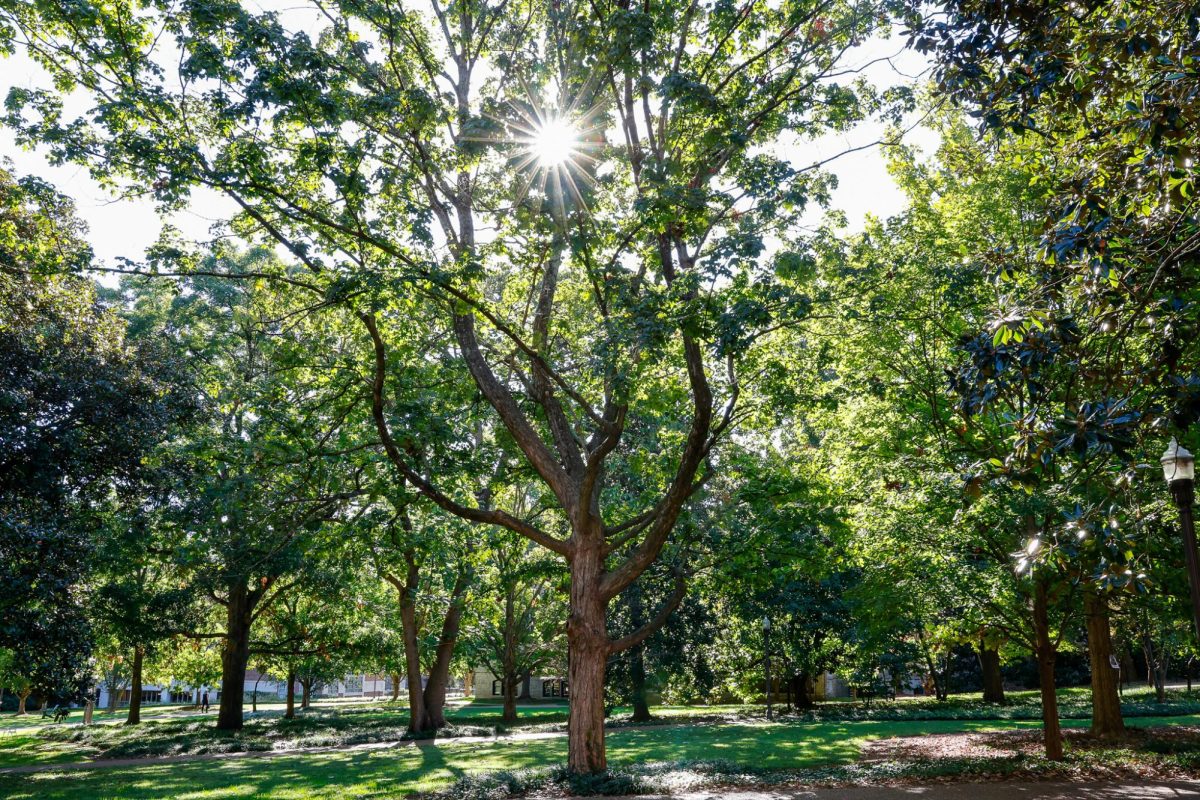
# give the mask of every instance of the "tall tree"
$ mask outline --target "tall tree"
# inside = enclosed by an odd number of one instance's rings
[[[614,640],[605,629],[606,605],[654,562],[670,539],[682,509],[718,465],[714,449],[737,419],[743,360],[767,332],[804,314],[806,290],[777,281],[766,243],[828,187],[819,170],[771,155],[774,142],[844,128],[875,107],[875,97],[851,83],[845,53],[886,22],[887,3],[834,0],[789,0],[744,6],[584,4],[441,3],[433,0],[425,13],[407,5],[350,2],[320,3],[321,39],[286,28],[284,17],[235,5],[162,4],[149,10],[125,1],[101,8],[5,2],[0,17],[21,45],[67,85],[88,91],[100,112],[74,123],[51,90],[19,90],[8,115],[25,140],[52,143],[58,157],[86,162],[97,176],[125,176],[166,204],[181,204],[194,186],[208,186],[233,198],[243,211],[237,230],[285,246],[311,273],[287,278],[311,288],[319,301],[345,300],[373,345],[375,426],[398,476],[453,515],[514,530],[559,555],[570,564],[570,768],[580,773],[604,770],[603,686],[606,657],[642,642],[665,617],[650,612],[645,629]],[[557,511],[542,524],[480,503],[424,471],[420,435],[391,403],[406,374],[403,346],[418,304],[434,307],[457,345],[457,367],[468,372],[493,412],[488,433],[511,437]],[[668,462],[668,477],[630,517],[614,518],[606,506],[606,462],[624,449],[627,456]],[[663,431],[650,451],[632,446],[624,433],[645,407],[667,408],[681,423]],[[171,41],[169,65],[155,48]]]

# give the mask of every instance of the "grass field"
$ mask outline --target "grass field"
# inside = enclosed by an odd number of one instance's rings
[[[200,800],[268,797],[295,800],[405,796],[414,792],[443,788],[464,775],[558,764],[566,758],[564,738],[527,741],[407,745],[381,750],[332,752],[262,758],[249,757],[74,772],[54,772],[0,776],[0,797],[53,800],[63,798],[129,800],[170,797]],[[1038,727],[1033,721],[923,720],[910,722],[854,721],[841,723],[753,722],[613,731],[609,737],[609,758],[614,766],[659,761],[724,760],[762,769],[793,769],[847,763],[857,758],[861,744],[871,738],[968,731]],[[1200,715],[1141,718],[1136,725],[1200,724]],[[1071,720],[1067,726],[1086,726],[1086,720]]]
[[[379,749],[213,759],[179,763],[157,763],[82,771],[0,775],[0,798],[234,798],[275,797],[287,799],[393,797],[445,787],[464,776],[495,771],[550,766],[565,761],[565,738],[520,741],[409,743]],[[792,770],[854,762],[864,741],[880,737],[1040,727],[1035,693],[1014,693],[1006,707],[984,706],[971,696],[953,697],[946,704],[924,699],[872,704],[826,704],[813,711],[767,723],[759,706],[657,707],[657,719],[674,725],[639,729],[629,728],[620,708],[608,737],[610,764],[620,766],[666,761],[722,760],[760,770]],[[282,707],[266,707],[248,720],[242,734],[220,734],[213,729],[214,720],[172,708],[154,708],[146,714],[146,724],[132,728],[118,725],[68,726],[8,718],[0,722],[0,767],[71,762],[100,757],[122,757],[349,745],[367,742],[397,742],[404,733],[405,714],[402,704],[376,703],[325,703],[292,721],[282,720]],[[1126,692],[1125,705],[1130,725],[1200,724],[1200,714],[1192,698],[1176,693],[1166,705],[1155,704],[1146,692]],[[501,709],[492,703],[457,702],[447,714],[460,733],[494,731]],[[566,717],[565,705],[519,706],[520,721],[511,732],[563,730]],[[1064,690],[1060,697],[1067,727],[1086,727],[1087,690]]]

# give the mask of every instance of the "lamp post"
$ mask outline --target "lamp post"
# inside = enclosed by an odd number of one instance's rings
[[[764,636],[765,656],[766,702],[767,717],[768,721],[772,720],[771,692],[772,688],[771,683],[770,640],[771,622],[769,617],[763,616],[762,625]]]
[[[1192,508],[1194,500],[1194,456],[1173,438],[1161,459],[1163,471],[1179,513],[1193,609],[1193,622],[1200,642],[1200,559],[1198,555]]]

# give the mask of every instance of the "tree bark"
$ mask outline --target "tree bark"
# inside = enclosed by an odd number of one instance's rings
[[[1108,607],[1105,598],[1093,590],[1084,590],[1084,606],[1091,676],[1093,714],[1091,728],[1092,735],[1110,741],[1121,740],[1125,734],[1117,683],[1119,671],[1113,668],[1111,662],[1113,655]]]
[[[517,722],[516,697],[518,676],[516,666],[516,655],[518,633],[515,606],[515,584],[510,583],[507,589],[505,599],[505,612],[503,636],[503,651],[501,661],[501,677],[503,700],[502,724],[512,725]]]
[[[633,722],[650,722],[652,718],[647,699],[646,674],[644,664],[644,645],[639,644],[633,648],[631,654],[631,666],[630,670],[632,689]]]
[[[532,670],[526,670],[523,676],[521,684],[521,691],[518,699],[531,699],[531,692]]]
[[[633,722],[650,722],[652,718],[646,696],[646,676],[644,660],[644,643],[639,643],[629,651],[630,663],[631,703],[633,710]],[[642,586],[636,582],[627,589],[631,624],[633,630],[640,629],[645,622],[642,592]]]
[[[231,586],[228,598],[226,635],[222,651],[221,693],[217,724],[217,730],[240,730],[243,726],[243,700],[246,669],[249,657],[249,639],[253,611],[249,592],[245,585],[239,582]]]
[[[1005,703],[1005,698],[999,653],[996,645],[989,646],[985,641],[981,641],[978,654],[983,680],[983,701],[989,703]]]
[[[311,697],[311,689],[314,681],[310,677],[308,680],[300,679],[302,692],[301,703],[301,708],[305,710],[309,709]]]
[[[393,702],[398,701],[401,679],[402,677],[400,673],[395,672],[390,675],[392,682],[392,690],[391,701]]]
[[[792,680],[796,706],[801,709],[812,709],[815,705],[813,678],[810,673],[803,671],[796,676]]]
[[[289,669],[287,675],[286,706],[285,719],[295,719],[295,687],[296,675],[294,669]]]
[[[131,725],[140,724],[140,711],[142,695],[144,649],[140,647],[135,647],[133,656],[131,680],[130,699],[128,714],[125,724]]]
[[[517,679],[509,673],[501,679],[503,700],[502,723],[506,725],[514,725],[517,721],[516,699],[517,689]]]
[[[1165,648],[1156,648],[1152,637],[1149,633],[1145,633],[1142,638],[1144,656],[1146,661],[1147,684],[1154,687],[1156,698],[1156,702],[1161,703],[1165,702],[1165,679],[1167,658]]]
[[[429,730],[431,726],[427,716],[421,679],[419,631],[417,620],[416,597],[419,574],[414,551],[409,551],[404,554],[407,562],[407,574],[404,583],[393,582],[400,594],[400,604],[406,672],[408,687],[409,721],[408,730],[413,733]]]
[[[17,716],[22,716],[27,715],[26,704],[27,699],[31,694],[31,690],[23,690],[18,693],[18,707]]]
[[[107,709],[110,714],[115,714],[117,706],[118,692],[116,684],[108,686],[109,690],[108,705]]]
[[[1033,623],[1035,635],[1035,657],[1037,661],[1042,709],[1046,756],[1049,760],[1058,761],[1063,759],[1063,744],[1056,692],[1055,676],[1056,648],[1050,636],[1048,591],[1044,581],[1038,580],[1035,584],[1033,604]]]
[[[445,712],[445,702],[447,689],[450,678],[450,669],[459,631],[465,594],[470,582],[471,574],[469,569],[463,567],[455,582],[433,662],[425,689],[424,706],[429,725],[434,730],[446,727]]]
[[[568,726],[568,769],[575,774],[592,774],[606,771],[604,712],[604,679],[610,644],[606,628],[605,602],[600,598],[600,583],[603,566],[603,556],[599,546],[582,539],[571,561],[570,608],[567,630],[569,651],[568,680],[570,703]]]

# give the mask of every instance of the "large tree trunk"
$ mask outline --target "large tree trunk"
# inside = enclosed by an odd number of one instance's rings
[[[570,706],[568,725],[568,769],[575,774],[592,774],[606,771],[604,712],[604,686],[606,663],[609,654],[610,644],[606,628],[606,609],[599,592],[603,563],[603,557],[598,546],[583,547],[585,540],[581,540],[581,545],[572,558],[569,601],[570,613],[567,628],[569,652],[568,683]]]
[[[26,704],[28,697],[32,694],[31,690],[25,689],[18,692],[18,707],[17,716],[22,716],[27,715]]]
[[[1050,760],[1058,761],[1063,759],[1063,745],[1056,693],[1055,675],[1056,649],[1050,635],[1049,618],[1049,604],[1047,588],[1043,581],[1039,580],[1035,583],[1033,610],[1033,622],[1035,634],[1035,657],[1037,661],[1042,710],[1046,756]]]
[[[425,689],[424,705],[430,728],[439,729],[446,727],[445,712],[445,700],[450,677],[450,669],[459,631],[463,607],[463,600],[470,581],[470,571],[464,567],[456,580],[442,628],[434,659]]]
[[[107,709],[110,714],[115,714],[117,706],[118,694],[119,688],[115,682],[108,687],[109,691]]]
[[[142,695],[144,649],[140,647],[135,647],[133,657],[130,694],[130,701],[127,719],[125,724],[131,725],[140,724],[140,711]]]
[[[507,725],[514,725],[518,720],[517,714],[516,699],[518,678],[510,673],[501,679],[502,689],[502,724]]]
[[[518,699],[531,699],[531,692],[532,670],[526,670],[521,681],[521,691]]]
[[[285,719],[294,719],[295,715],[295,687],[296,675],[294,669],[289,669],[287,675],[286,704]]]
[[[229,588],[226,634],[222,651],[222,669],[220,702],[216,729],[231,731],[243,728],[243,701],[245,677],[249,655],[249,645],[252,611],[249,592],[244,584],[238,583]]]
[[[1112,668],[1113,655],[1108,607],[1105,598],[1092,590],[1084,590],[1084,606],[1091,676],[1093,714],[1091,728],[1092,735],[1107,740],[1121,740],[1125,734],[1117,683],[1119,671]]]
[[[999,653],[997,647],[981,640],[978,654],[983,680],[983,701],[989,703],[1005,703],[1005,698]]]

